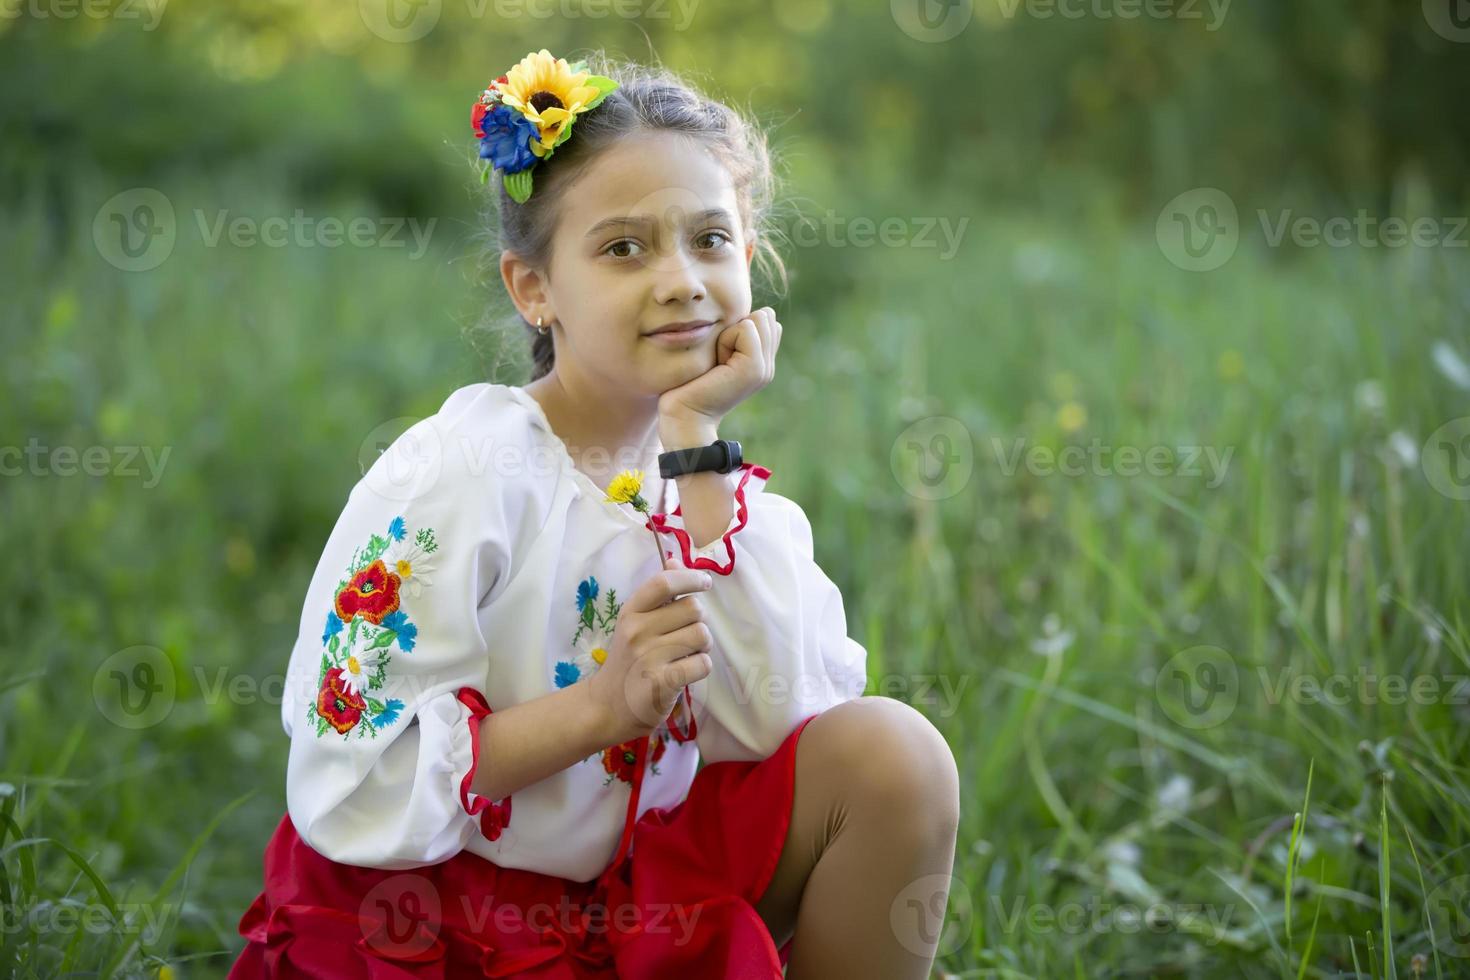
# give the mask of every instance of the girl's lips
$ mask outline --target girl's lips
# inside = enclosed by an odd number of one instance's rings
[[[669,331],[647,335],[647,339],[669,346],[677,346],[686,344],[703,338],[706,334],[714,329],[715,324],[710,324],[705,326],[687,330]]]

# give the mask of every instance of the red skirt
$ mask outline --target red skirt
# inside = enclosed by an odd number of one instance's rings
[[[803,720],[770,758],[757,762],[719,762],[700,768],[685,799],[670,810],[650,808],[633,825],[631,850],[592,882],[580,882],[496,864],[467,850],[439,864],[399,872],[334,863],[311,849],[284,815],[268,843],[264,860],[264,887],[237,927],[248,943],[229,973],[229,980],[266,977],[335,980],[483,977],[564,980],[625,977],[648,978],[731,977],[780,980],[791,951],[789,941],[778,949],[754,906],[769,886],[784,846],[793,802],[796,743],[812,716]]]

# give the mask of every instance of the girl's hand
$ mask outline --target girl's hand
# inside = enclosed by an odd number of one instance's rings
[[[782,329],[771,307],[764,307],[721,331],[717,339],[715,366],[697,378],[663,393],[659,400],[659,425],[666,429],[708,429],[716,427],[726,414],[751,395],[768,384],[774,376],[776,352],[779,346]]]
[[[664,568],[640,585],[621,609],[605,661],[588,682],[593,701],[604,713],[609,746],[649,734],[669,716],[684,687],[709,675],[712,668],[710,629],[702,622],[703,613],[696,594],[709,588],[712,580],[708,574],[683,568],[676,559],[667,559]]]

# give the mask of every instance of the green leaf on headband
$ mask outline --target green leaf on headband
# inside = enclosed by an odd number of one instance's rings
[[[531,167],[513,174],[506,174],[503,179],[504,186],[509,196],[517,203],[525,203],[532,194],[532,181]]]
[[[586,108],[590,109],[600,104],[606,96],[619,87],[619,83],[609,78],[601,76],[589,76],[583,83],[598,89],[598,94],[586,104]]]
[[[480,172],[480,181],[482,184],[486,184],[490,173],[493,168],[487,164],[483,165]]]

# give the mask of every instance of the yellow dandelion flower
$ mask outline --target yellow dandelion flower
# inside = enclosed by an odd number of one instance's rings
[[[640,510],[646,506],[641,497],[641,488],[643,475],[641,470],[624,470],[613,479],[608,488],[606,500],[610,502],[621,503],[631,503]]]

